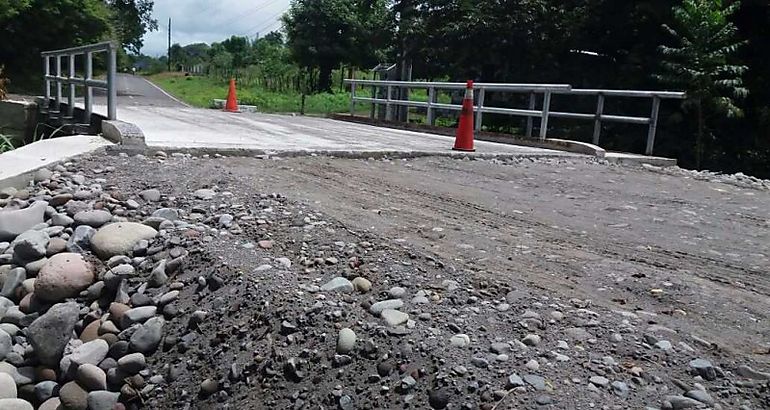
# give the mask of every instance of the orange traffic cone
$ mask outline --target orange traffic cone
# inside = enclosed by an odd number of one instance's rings
[[[473,103],[474,105],[473,82],[469,80],[467,83],[466,93],[464,98],[457,131],[455,144],[452,150],[474,152],[474,126],[473,122],[474,110]]]
[[[225,111],[230,112],[239,112],[237,101],[237,97],[235,79],[231,79],[230,82],[228,95],[225,107]]]

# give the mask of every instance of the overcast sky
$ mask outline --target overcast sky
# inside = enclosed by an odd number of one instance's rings
[[[188,44],[198,42],[210,43],[223,40],[232,35],[251,36],[252,38],[259,32],[261,36],[280,27],[279,17],[288,9],[290,0],[155,0],[153,13],[159,24],[159,30],[145,35],[143,53],[152,56],[166,55],[168,19],[172,17],[172,43]]]

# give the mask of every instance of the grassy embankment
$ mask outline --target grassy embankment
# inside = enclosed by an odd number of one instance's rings
[[[178,73],[163,73],[149,76],[148,79],[179,99],[195,107],[210,108],[212,99],[225,99],[228,91],[228,86],[227,82],[204,76],[192,76],[186,77]],[[238,99],[241,104],[248,105],[256,105],[261,112],[279,113],[300,112],[301,94],[292,92],[272,92],[256,87],[237,87]],[[326,93],[306,96],[305,109],[306,114],[323,114],[349,111],[349,93],[340,92],[336,93]]]
[[[205,76],[192,76],[186,77],[180,73],[161,73],[146,77],[151,81],[179,99],[193,106],[203,108],[210,108],[212,99],[225,99],[228,91],[228,82]],[[239,102],[246,105],[255,105],[260,112],[277,113],[300,113],[301,95],[295,92],[271,92],[258,87],[241,87],[237,89]],[[349,113],[350,93],[338,91],[334,93],[325,93],[306,96],[305,109],[306,114],[315,115],[323,115],[331,113]],[[416,101],[427,101],[427,90],[413,90],[410,99]],[[369,104],[357,104],[356,115],[368,115],[370,110]],[[413,111],[410,120],[421,122],[425,116]],[[450,100],[448,95],[440,95],[438,101],[447,104]]]

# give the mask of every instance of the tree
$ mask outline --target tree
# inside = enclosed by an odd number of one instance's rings
[[[24,10],[30,6],[32,0],[0,0],[0,22],[14,17]]]
[[[0,62],[5,63],[9,78],[13,80],[12,85],[17,88],[36,88],[39,84],[41,61],[40,52],[96,42],[108,38],[110,30],[110,12],[103,0],[31,0],[28,7],[18,10],[14,17],[0,20]]]
[[[740,46],[746,42],[737,39],[737,27],[729,20],[739,6],[739,1],[728,5],[722,0],[684,0],[682,5],[674,8],[675,27],[663,26],[677,44],[672,46],[661,45],[660,50],[664,59],[662,67],[664,71],[658,77],[662,82],[673,85],[688,92],[685,108],[694,108],[697,119],[697,130],[695,148],[696,167],[700,168],[703,157],[705,137],[708,132],[707,125],[707,117],[710,113],[733,118],[742,116],[744,111],[736,105],[736,99],[745,97],[749,92],[743,85],[742,75],[748,70],[747,66],[733,64],[734,57]]]
[[[107,4],[109,5],[112,12],[112,16],[111,21],[116,38],[120,41],[122,46],[130,52],[138,54],[143,46],[143,36],[148,32],[154,31],[158,29],[158,24],[156,20],[152,18],[152,12],[154,4],[154,0],[107,0]]]
[[[287,44],[295,61],[303,68],[319,69],[316,91],[331,91],[331,71],[344,63],[356,65],[375,58],[381,33],[386,27],[383,17],[387,16],[387,3],[383,0],[294,0],[288,12],[283,18],[287,36]]]

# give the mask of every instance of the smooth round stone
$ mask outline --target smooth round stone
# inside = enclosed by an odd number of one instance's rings
[[[100,210],[93,210],[91,211],[83,211],[79,212],[74,215],[74,222],[78,225],[86,225],[91,227],[96,228],[100,227],[108,222],[112,219],[112,215],[108,211]]]
[[[59,398],[57,397],[52,397],[41,404],[38,410],[60,410],[61,406],[61,402]]]
[[[339,333],[337,345],[337,353],[342,354],[347,354],[351,352],[354,348],[357,337],[355,333],[352,329],[346,328],[342,328]]]
[[[202,382],[200,386],[201,390],[201,392],[207,395],[209,395],[215,393],[219,388],[219,383],[216,381],[212,379],[207,379]]]
[[[405,288],[401,287],[394,287],[389,290],[389,294],[391,298],[395,299],[399,299],[404,297],[405,296],[407,292]]]
[[[15,398],[17,397],[17,387],[15,382],[13,378],[8,374],[4,373],[0,373],[0,399]]]
[[[99,320],[95,320],[87,325],[83,330],[80,335],[80,340],[86,343],[94,340],[98,338],[99,334],[98,332],[101,324]]]
[[[5,398],[0,400],[0,409],[5,410],[34,410],[33,406],[28,402],[24,400],[15,398]]]
[[[127,254],[131,252],[136,244],[141,240],[150,240],[156,237],[159,232],[153,228],[143,224],[131,222],[120,222],[109,224],[100,228],[91,239],[91,246],[95,253],[102,259],[108,259],[113,256]]]
[[[58,384],[54,381],[47,380],[37,383],[34,387],[34,395],[38,402],[44,402],[55,395],[58,395],[59,388]]]
[[[366,293],[370,291],[372,287],[372,286],[371,282],[367,279],[362,277],[357,277],[351,281],[353,285],[356,290],[362,293]]]
[[[450,339],[450,344],[455,347],[465,347],[469,345],[470,345],[470,339],[468,335],[464,334],[459,334],[452,336]]]
[[[92,265],[84,260],[82,255],[73,253],[60,253],[50,258],[40,271],[35,282],[35,296],[43,300],[51,302],[58,302],[68,298],[77,296],[83,290],[87,288],[93,283],[95,278]]]
[[[117,361],[117,365],[119,370],[129,375],[133,375],[138,373],[146,367],[146,359],[143,353],[133,353],[122,357]]]
[[[88,409],[91,410],[114,410],[119,398],[120,393],[115,392],[103,391],[93,391],[89,393],[87,397]]]
[[[78,382],[85,390],[90,391],[105,390],[107,387],[106,373],[96,365],[86,363],[79,366],[77,370],[76,379]]]
[[[71,381],[62,386],[59,397],[64,408],[71,410],[87,410],[87,401],[88,393],[75,382]]]
[[[12,339],[10,335],[3,330],[0,330],[0,360],[2,360],[11,352],[12,346]]]

